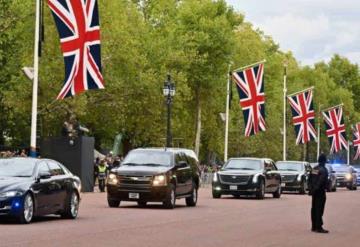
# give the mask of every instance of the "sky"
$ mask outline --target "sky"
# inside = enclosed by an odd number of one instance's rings
[[[254,0],[225,0],[230,4],[238,11],[245,14],[245,19],[265,32],[265,34],[272,36],[276,43],[280,45],[281,50],[286,51],[291,50],[296,58],[304,65],[310,65],[320,61],[328,61],[334,53],[347,57],[351,62],[360,64],[360,0]]]

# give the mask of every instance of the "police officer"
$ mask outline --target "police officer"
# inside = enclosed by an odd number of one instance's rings
[[[323,221],[322,219],[324,211],[326,199],[326,190],[328,182],[328,171],[325,166],[327,159],[325,154],[321,154],[318,159],[318,166],[314,167],[311,173],[310,180],[310,188],[309,192],[312,196],[312,206],[311,210],[312,230],[313,232],[322,233],[327,233],[330,231],[323,229]]]
[[[98,166],[98,180],[100,192],[105,192],[105,186],[107,174],[108,167],[105,160],[102,160]]]

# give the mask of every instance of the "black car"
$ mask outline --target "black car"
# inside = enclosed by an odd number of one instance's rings
[[[360,186],[360,164],[355,164],[351,165],[353,166],[357,174],[357,185]]]
[[[30,223],[34,216],[53,214],[58,214],[65,218],[70,218],[75,219],[78,213],[80,198],[81,183],[79,178],[75,176],[61,164],[53,160],[45,159],[21,158],[12,158],[8,159],[0,159],[0,215],[8,215],[16,217],[20,223]]]
[[[271,159],[249,158],[230,158],[225,164],[221,170],[213,175],[212,188],[212,192],[213,198],[219,198],[223,195],[231,195],[238,197],[241,195],[255,195],[258,199],[262,199],[265,197],[265,193],[272,193],[274,198],[280,198],[281,194],[281,177],[275,164]]]
[[[282,186],[282,190],[285,191],[297,191],[301,194],[305,194],[308,188],[307,187],[307,183],[308,179],[311,169],[310,165],[308,162],[300,161],[277,161],[276,165],[281,176]]]
[[[109,207],[118,207],[121,201],[136,201],[139,206],[144,206],[149,202],[162,202],[165,208],[173,209],[175,206],[176,199],[185,198],[187,206],[196,206],[198,197],[198,191],[200,180],[197,156],[192,150],[184,149],[178,149],[150,148],[148,149],[136,149],[130,152],[125,158],[120,167],[112,170],[107,183],[108,203]]]
[[[339,187],[345,187],[350,190],[356,190],[357,188],[357,173],[355,169],[351,166],[345,165],[334,165],[332,166],[336,173],[337,185]]]
[[[336,192],[337,188],[337,185],[336,172],[333,168],[331,164],[326,164],[325,166],[328,172],[328,180],[327,191],[330,192]],[[310,163],[310,166],[313,168],[317,166],[319,164],[317,163]]]

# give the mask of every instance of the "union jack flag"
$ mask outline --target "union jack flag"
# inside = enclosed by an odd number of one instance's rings
[[[328,137],[331,147],[331,153],[335,153],[343,149],[344,147],[347,151],[348,147],[346,139],[346,131],[343,116],[343,111],[342,106],[338,106],[338,107],[331,108],[330,110],[324,111],[322,112],[324,119],[326,130],[326,134]]]
[[[97,0],[48,0],[48,4],[53,14],[60,38],[62,52],[64,57],[65,67],[65,78],[63,87],[56,99],[63,99],[66,97],[73,96],[89,89],[104,89],[104,83],[101,71],[100,40],[100,32]]]
[[[315,114],[313,106],[313,93],[312,89],[307,90],[291,96],[288,96],[288,100],[290,104],[292,112],[294,128],[297,136],[296,140],[296,144],[302,143],[303,144],[309,142],[307,141],[316,140],[316,132],[314,127],[315,123]]]
[[[354,126],[353,131],[353,144],[356,154],[355,152],[354,160],[358,160],[360,157],[360,123],[358,123]]]
[[[237,71],[233,72],[233,79],[235,80],[240,100],[240,104],[242,108],[245,122],[245,136],[248,136],[256,134],[260,131],[266,131],[265,118],[265,104],[264,81],[264,64],[262,63],[241,71]]]

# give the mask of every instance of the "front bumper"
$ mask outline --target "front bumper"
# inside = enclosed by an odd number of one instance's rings
[[[345,180],[341,180],[337,179],[337,183],[336,186],[339,187],[348,187],[353,185],[353,182],[351,181]]]
[[[286,182],[281,184],[282,190],[285,191],[289,191],[298,190],[302,188],[302,184],[300,180],[300,182],[298,181],[294,181],[296,182]]]
[[[0,215],[17,215],[21,212],[21,208],[23,204],[23,198],[21,197],[13,197],[11,198],[0,198]]]
[[[107,188],[108,199],[112,200],[129,201],[134,201],[157,202],[164,202],[167,197],[167,196],[170,192],[170,187],[168,186],[153,186],[141,187],[135,186],[137,187],[126,186],[126,187],[119,185],[109,185],[108,183]],[[138,194],[139,198],[130,198],[130,194],[135,194],[133,193]]]
[[[212,183],[212,190],[217,193],[224,195],[245,195],[254,194],[260,190],[258,183],[237,184],[224,184],[219,182],[216,182]]]

